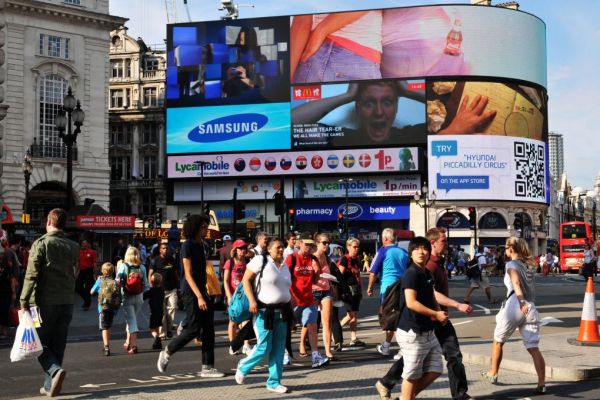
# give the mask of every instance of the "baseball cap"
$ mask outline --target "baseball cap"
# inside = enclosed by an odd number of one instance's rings
[[[314,240],[310,239],[299,239],[305,244],[315,244]]]
[[[233,241],[232,249],[240,248],[249,246],[248,245],[245,241],[241,239],[237,239],[234,243]]]
[[[231,241],[232,239],[233,238],[229,235],[224,235],[223,237],[223,241]]]

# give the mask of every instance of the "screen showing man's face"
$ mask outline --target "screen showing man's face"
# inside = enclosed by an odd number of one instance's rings
[[[388,139],[391,133],[391,129],[397,113],[397,95],[391,87],[380,85],[369,85],[361,94],[356,104],[356,110],[361,128],[366,131],[370,138],[375,142],[380,142]]]

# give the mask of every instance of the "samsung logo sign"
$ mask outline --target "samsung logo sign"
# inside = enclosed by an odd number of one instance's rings
[[[268,118],[266,115],[254,113],[246,113],[244,114],[239,114],[218,118],[199,125],[188,133],[188,139],[194,142],[207,143],[214,142],[218,142],[235,139],[248,135],[259,130],[267,124]]]
[[[360,217],[363,213],[363,208],[358,204],[353,203],[349,203],[348,206],[348,214],[347,214],[349,219],[355,219]],[[346,216],[346,205],[344,204],[339,207],[338,208],[337,213],[340,213]]]

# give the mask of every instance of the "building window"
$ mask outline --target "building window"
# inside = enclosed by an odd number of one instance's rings
[[[122,78],[124,75],[123,60],[113,60],[115,61],[111,61],[111,72],[112,70],[111,77],[114,78]]]
[[[146,123],[142,124],[142,144],[146,145],[147,144],[157,144],[157,127],[155,123]]]
[[[128,78],[132,77],[132,64],[130,59],[125,59],[124,62],[124,73],[126,78]]]
[[[63,0],[65,4],[76,5],[81,5],[81,0]]]
[[[124,103],[123,102],[123,92],[120,88],[116,90],[111,90],[111,94],[110,105],[111,108],[122,108]]]
[[[41,155],[44,157],[55,158],[64,158],[66,155],[66,148],[64,147],[54,123],[55,117],[62,106],[63,99],[67,90],[67,81],[59,75],[54,74],[45,76],[40,80],[39,101],[39,136],[40,140],[39,142],[42,147]]]
[[[40,34],[39,47],[39,55],[50,57],[59,58],[70,59],[71,54],[70,53],[71,48],[70,45],[70,40],[71,39],[53,35]]]
[[[124,124],[116,123],[111,125],[111,145],[131,145],[131,124]]]
[[[157,59],[146,59],[145,66],[145,70],[148,71],[155,71],[159,69],[159,60]]]
[[[131,164],[129,156],[124,156],[120,157],[110,157],[111,176],[111,180],[129,180],[131,176]]]
[[[143,159],[143,175],[144,179],[155,179],[157,175],[157,161],[156,156],[144,156]]]
[[[157,106],[158,103],[157,98],[157,89],[154,87],[150,88],[144,88],[144,106],[153,107]]]
[[[154,191],[144,191],[141,195],[141,202],[142,202],[141,206],[142,212],[144,216],[154,216],[156,209],[156,197]]]

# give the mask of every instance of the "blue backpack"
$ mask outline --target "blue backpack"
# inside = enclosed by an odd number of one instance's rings
[[[236,288],[235,292],[232,296],[228,311],[229,313],[229,319],[235,323],[240,323],[247,320],[251,320],[251,314],[249,310],[249,301],[244,291],[243,285],[241,282]],[[263,254],[262,266],[258,277],[257,288],[258,286],[257,292],[258,294],[259,285],[267,260],[267,256]]]

